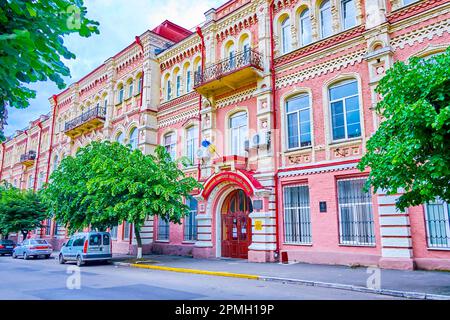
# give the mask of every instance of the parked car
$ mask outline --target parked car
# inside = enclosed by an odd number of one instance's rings
[[[32,257],[36,258],[42,256],[49,260],[53,250],[51,245],[47,241],[43,239],[28,239],[17,245],[14,249],[12,256],[15,259],[22,256],[25,261]]]
[[[0,240],[0,256],[2,256],[6,254],[11,255],[13,254],[13,251],[15,247],[16,246],[14,242],[10,240]]]
[[[112,257],[112,242],[110,233],[106,232],[89,232],[87,233],[78,233],[71,237],[68,242],[64,244],[59,254],[59,263],[63,264],[68,261],[76,261],[77,266],[81,266],[90,261],[104,261],[108,262]]]

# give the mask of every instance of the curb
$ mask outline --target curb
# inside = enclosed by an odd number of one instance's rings
[[[343,284],[297,279],[272,277],[246,274],[240,274],[225,272],[219,272],[203,270],[169,267],[148,265],[124,263],[120,262],[115,262],[114,265],[119,266],[153,270],[195,274],[246,279],[273,282],[285,283],[316,287],[329,288],[366,293],[378,294],[382,295],[398,297],[409,299],[428,300],[450,300],[450,296],[424,293],[385,289],[375,289],[359,286]]]

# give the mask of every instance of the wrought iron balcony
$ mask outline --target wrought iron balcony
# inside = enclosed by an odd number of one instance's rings
[[[196,73],[195,76],[194,87],[196,91],[203,95],[209,96],[224,93],[228,91],[235,90],[237,87],[246,85],[256,81],[258,77],[261,77],[261,73],[264,69],[262,55],[258,52],[254,50],[245,50],[247,51],[240,52],[232,56],[206,68],[202,73]]]
[[[28,166],[32,166],[35,162],[37,155],[35,151],[30,151],[20,156],[20,163],[28,167]]]
[[[76,118],[70,121],[65,124],[65,134],[70,137],[73,138],[77,137],[87,132],[89,132],[102,127],[106,118],[106,108],[98,106],[85,112]]]

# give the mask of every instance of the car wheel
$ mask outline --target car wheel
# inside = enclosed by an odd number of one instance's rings
[[[78,255],[76,263],[78,267],[80,267],[84,265],[84,263],[80,255],[79,257]]]
[[[26,252],[23,254],[23,259],[25,260],[29,260],[29,258],[30,258]]]
[[[12,258],[15,259],[17,259],[17,255],[13,252],[12,254]]]
[[[4,256],[3,252],[2,254],[1,252],[0,256]]]
[[[60,254],[58,258],[59,264],[65,264],[66,261],[65,260],[62,254]]]

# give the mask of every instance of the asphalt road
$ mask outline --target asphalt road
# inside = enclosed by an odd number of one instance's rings
[[[74,264],[59,265],[55,259],[45,260],[15,260],[8,256],[0,257],[0,299],[5,300],[131,300],[269,300],[326,300],[330,299],[351,300],[393,299],[392,297],[333,289],[241,279],[175,273],[160,271],[136,269],[98,264],[81,267],[79,274]]]

